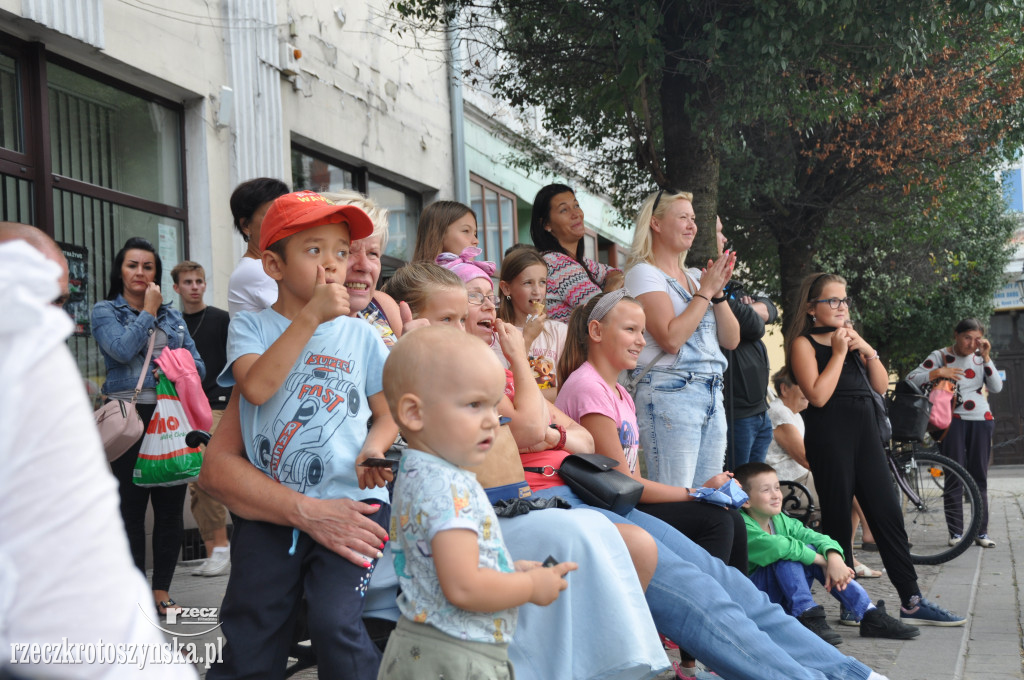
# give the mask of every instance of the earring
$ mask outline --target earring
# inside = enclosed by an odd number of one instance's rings
[[[816,324],[816,316],[812,315],[811,314],[812,323]]]
[[[505,298],[510,301],[511,300],[511,296],[510,295],[506,295]]]

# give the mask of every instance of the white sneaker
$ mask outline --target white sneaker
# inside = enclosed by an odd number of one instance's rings
[[[975,539],[975,544],[984,548],[994,548],[996,545],[995,541],[989,538],[987,534],[979,534]]]
[[[204,563],[193,572],[193,575],[210,577],[222,575],[226,573],[230,570],[230,553],[226,550],[215,550],[212,556],[207,559]]]
[[[955,546],[959,544],[962,540],[962,536],[954,534],[950,537],[948,541],[948,546]]]

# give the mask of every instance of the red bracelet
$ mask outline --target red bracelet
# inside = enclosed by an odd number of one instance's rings
[[[555,429],[559,432],[559,439],[557,443],[550,450],[564,450],[565,445],[567,440],[567,436],[566,429],[562,426],[558,424],[552,424],[551,427]]]

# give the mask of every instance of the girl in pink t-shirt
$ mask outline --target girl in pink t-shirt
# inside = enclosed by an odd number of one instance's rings
[[[740,512],[695,501],[690,489],[668,485],[643,478],[637,466],[639,442],[639,433],[634,403],[627,391],[616,381],[621,371],[634,369],[640,352],[646,344],[644,337],[645,314],[639,302],[620,289],[591,299],[587,304],[573,310],[569,320],[566,344],[558,367],[560,388],[555,405],[590,432],[594,439],[596,453],[618,460],[621,469],[645,486],[638,509],[669,524],[716,557],[746,573],[747,563],[746,531]],[[706,481],[707,486],[717,488],[729,481],[731,473],[724,472]],[[683,669],[693,668],[695,660],[681,649]]]
[[[616,380],[621,371],[635,368],[638,355],[645,345],[644,335],[645,313],[640,303],[622,290],[598,296],[575,310],[570,318],[566,345],[559,364],[560,389],[555,405],[591,433],[594,439],[596,452],[620,461],[620,469],[645,486],[638,509],[662,519],[722,560],[743,570],[746,566],[746,537],[740,513],[693,501],[690,489],[668,485],[643,478],[637,466],[640,439],[634,403],[627,391]],[[731,473],[724,472],[708,480],[707,486],[717,488],[729,481]]]

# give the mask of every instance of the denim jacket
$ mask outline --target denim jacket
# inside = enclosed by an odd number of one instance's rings
[[[156,318],[147,312],[136,310],[119,294],[114,300],[98,302],[93,309],[91,319],[92,333],[102,353],[106,369],[106,380],[101,391],[107,394],[134,389],[142,369],[151,335],[157,326],[167,334],[167,348],[184,348],[189,350],[194,359],[201,378],[205,376],[205,366],[198,353],[181,314],[169,305],[161,305]],[[157,384],[151,369],[156,365],[151,361],[142,387],[154,389]]]

